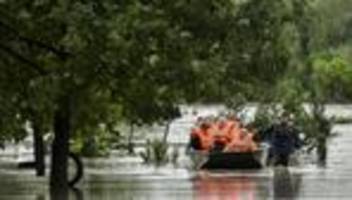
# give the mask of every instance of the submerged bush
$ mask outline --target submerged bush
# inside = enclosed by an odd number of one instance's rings
[[[151,143],[148,139],[147,141],[146,147],[145,151],[140,153],[140,155],[146,164],[154,164],[158,166],[165,164],[170,160],[168,153],[169,145],[161,140],[153,140]]]
[[[83,156],[86,157],[104,157],[109,155],[110,150],[116,146],[120,140],[120,136],[118,131],[110,132],[101,128],[97,128],[95,129],[91,129],[91,134],[81,134],[75,135],[75,136],[71,141],[71,151],[78,153]]]

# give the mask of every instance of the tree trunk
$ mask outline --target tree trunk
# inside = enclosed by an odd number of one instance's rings
[[[69,194],[68,196],[69,191],[68,187],[65,189],[55,189],[52,187],[50,187],[50,200],[69,200]]]
[[[134,154],[133,138],[134,136],[134,123],[131,123],[130,126],[130,132],[128,140],[128,148],[127,146],[128,150],[129,155],[130,154]]]
[[[50,177],[50,188],[52,193],[59,194],[62,192],[62,194],[66,194],[68,189],[68,163],[69,147],[70,125],[70,119],[71,115],[70,110],[70,99],[66,97],[59,102],[59,106],[54,115],[54,140],[52,146],[51,172]]]
[[[60,189],[53,189],[51,186],[50,191],[50,200],[69,200],[69,192],[68,188],[59,190]]]
[[[39,176],[45,176],[45,147],[43,139],[42,130],[41,132],[40,124],[37,123],[39,122],[33,122],[33,130],[34,148],[35,165],[36,175]]]
[[[171,121],[167,121],[167,122],[164,133],[163,142],[166,143],[167,141],[170,130]]]

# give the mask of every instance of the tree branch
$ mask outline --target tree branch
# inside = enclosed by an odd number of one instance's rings
[[[41,75],[45,75],[49,73],[46,71],[34,62],[27,58],[21,55],[14,50],[0,43],[0,50],[1,50],[9,55],[13,57],[17,60],[25,64],[26,64],[36,71]]]
[[[73,55],[72,54],[66,51],[56,48],[38,40],[36,40],[21,36],[18,36],[18,39],[23,41],[30,45],[34,45],[38,47],[49,51],[53,53],[59,57],[60,59],[65,60],[69,57]]]
[[[28,44],[29,45],[33,45],[51,52],[58,56],[60,59],[64,60],[68,58],[69,56],[73,56],[72,55],[71,53],[55,47],[44,42],[34,39],[26,37],[20,34],[19,31],[18,31],[12,27],[1,21],[0,22],[0,27],[3,27],[7,32],[11,32],[14,36],[15,38]]]

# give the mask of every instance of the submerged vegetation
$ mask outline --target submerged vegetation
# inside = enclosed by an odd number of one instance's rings
[[[220,103],[235,108],[246,102],[257,102],[263,106],[257,116],[257,126],[265,126],[276,118],[266,106],[281,104],[284,111],[292,113],[305,134],[307,144],[318,151],[322,162],[326,156],[326,141],[331,131],[331,119],[327,119],[324,114],[326,103],[335,102],[349,103],[352,96],[351,40],[352,0],[243,0],[182,0],[168,1],[160,0],[114,1],[110,0],[90,1],[72,1],[26,0],[20,1],[0,0],[0,148],[6,140],[20,141],[28,135],[27,126],[31,126],[34,135],[37,167],[37,175],[44,175],[44,148],[43,135],[50,132],[53,137],[52,151],[51,187],[61,190],[67,186],[67,156],[70,150],[69,141],[73,141],[72,149],[90,156],[105,155],[121,137],[133,138],[133,130],[129,133],[120,132],[117,128],[117,123],[125,123],[134,126],[157,123],[167,124],[180,115],[178,105],[192,103]],[[167,145],[162,141],[155,141],[148,147],[144,157],[146,161],[153,160],[162,164],[166,159]],[[302,103],[311,103],[311,112],[306,112]],[[165,132],[165,142],[168,135],[168,127]]]
[[[143,159],[146,164],[155,164],[158,166],[168,163],[171,159],[171,156],[168,154],[169,146],[168,144],[161,140],[155,140],[151,141],[147,140],[146,149],[145,147],[145,152],[141,152],[140,155]]]

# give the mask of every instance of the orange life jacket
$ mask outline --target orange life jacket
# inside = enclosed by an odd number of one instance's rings
[[[202,126],[198,128],[193,128],[191,131],[191,137],[199,139],[200,147],[200,149],[198,150],[206,151],[210,150],[213,144],[213,137],[211,133],[211,127],[206,126]]]
[[[203,150],[210,150],[212,148],[213,144],[213,135],[211,133],[211,128],[208,128],[204,129],[200,129],[199,135],[200,137],[201,145]]]
[[[212,129],[213,141],[214,139],[213,143],[221,144],[226,145],[227,141],[226,135],[223,129],[224,128],[223,124],[219,123],[214,123],[212,126],[211,131]]]
[[[232,139],[232,134],[231,132],[235,126],[235,124],[231,121],[227,121],[223,122],[220,122],[217,126],[220,133],[220,135],[219,140],[222,142],[220,143],[226,144],[230,143]]]
[[[231,121],[229,121],[227,127],[228,127],[227,130],[226,134],[227,136],[228,143],[231,143],[236,140],[236,141],[240,140],[241,130],[238,125],[237,122]]]
[[[197,128],[192,128],[191,131],[191,137],[198,137],[200,129],[201,128],[195,127]]]
[[[252,152],[257,150],[258,149],[257,145],[254,141],[253,139],[254,135],[253,133],[247,133],[247,134],[244,139],[245,144],[246,146],[245,151],[248,152]]]
[[[251,133],[244,133],[245,130],[241,130],[235,134],[234,135],[232,142],[226,147],[226,151],[235,152],[252,152],[257,150],[257,146],[256,144],[253,140],[253,136],[255,136]]]

